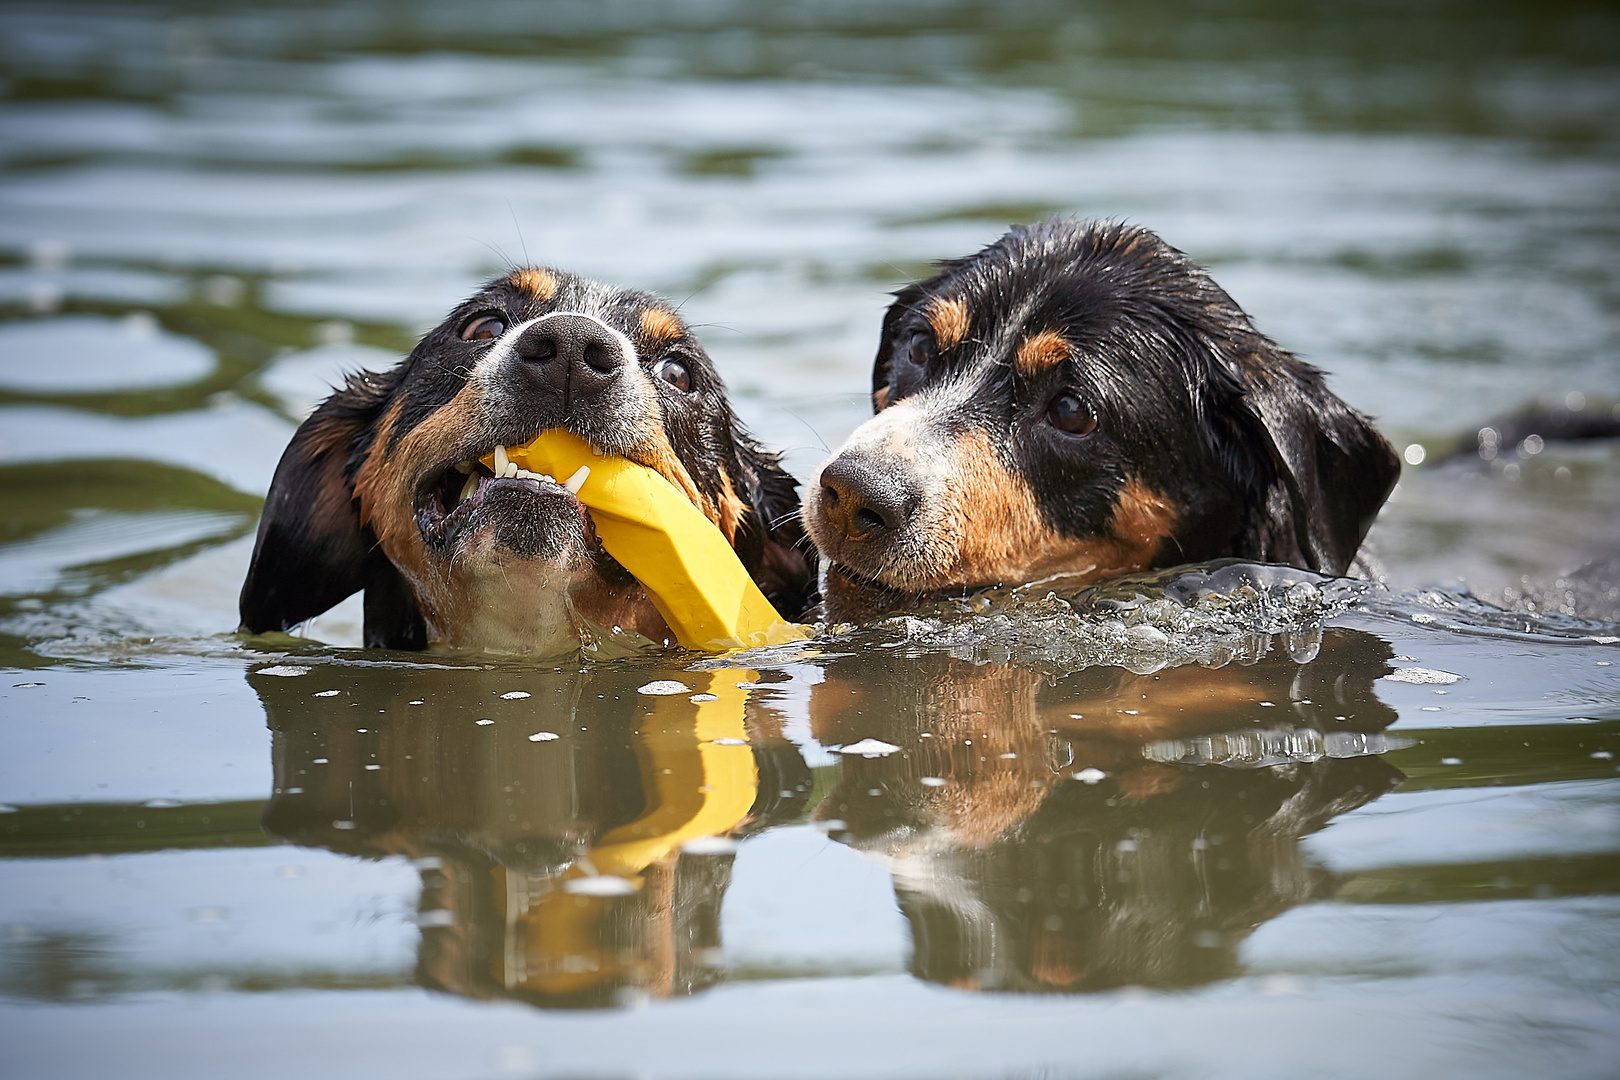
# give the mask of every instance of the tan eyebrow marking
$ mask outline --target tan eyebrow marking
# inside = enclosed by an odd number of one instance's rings
[[[650,308],[642,312],[640,319],[640,329],[648,344],[653,345],[666,343],[682,336],[684,328],[678,316],[662,308]]]
[[[543,268],[525,268],[513,272],[508,279],[512,285],[528,293],[535,298],[543,301],[551,299],[556,293],[558,284],[554,276]]]
[[[1035,376],[1063,363],[1069,357],[1069,346],[1063,337],[1055,331],[1047,330],[1025,338],[1016,351],[1014,363],[1019,372],[1027,376]]]
[[[951,348],[965,339],[969,328],[969,318],[966,306],[960,299],[936,297],[928,304],[927,317],[934,334],[938,348],[943,349]]]

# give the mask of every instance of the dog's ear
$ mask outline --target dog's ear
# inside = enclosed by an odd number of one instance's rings
[[[1333,575],[1345,574],[1400,473],[1400,462],[1393,448],[1366,418],[1328,390],[1318,370],[1278,350],[1273,354],[1247,358],[1238,365],[1242,387],[1240,408],[1260,457],[1246,465],[1248,486],[1257,480],[1261,494],[1251,526],[1264,557]]]
[[[799,620],[815,597],[815,574],[806,552],[809,543],[802,528],[797,481],[781,467],[777,455],[763,449],[740,425],[735,425],[733,442],[739,468],[739,479],[750,510],[733,541],[740,558],[779,613],[789,620]]]
[[[238,601],[242,630],[252,633],[286,630],[323,612],[362,588],[366,589],[366,644],[416,648],[408,642],[426,637],[409,588],[376,547],[375,538],[362,526],[353,499],[353,471],[368,448],[379,416],[392,394],[392,374],[356,373],[300,426],[279,462],[265,503],[248,572]]]
[[[887,404],[891,373],[890,366],[896,338],[901,322],[927,294],[927,289],[937,277],[924,282],[913,283],[893,294],[895,299],[886,310],[882,322],[879,345],[875,359],[872,375],[872,403],[874,413],[880,412]]]

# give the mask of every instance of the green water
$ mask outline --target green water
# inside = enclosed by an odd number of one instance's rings
[[[1620,548],[1620,454],[1610,440],[1434,465],[1449,442],[1535,399],[1611,409],[1620,383],[1620,29],[1603,4],[1280,5],[420,3],[0,3],[0,833],[0,1072],[7,1076],[924,1077],[1611,1076],[1620,1057]],[[1267,332],[1317,365],[1401,447],[1426,446],[1373,532],[1391,584],[1285,610],[1250,593],[1164,642],[1090,614],[989,597],[989,613],[858,629],[724,663],[682,654],[534,666],[502,658],[366,653],[351,602],[291,638],[237,639],[234,607],[263,490],[292,428],[343,369],[386,366],[483,279],[530,260],[669,295],[698,328],[747,424],[802,478],[865,417],[867,372],[887,294],[929,265],[1049,213],[1123,217],[1152,227],[1210,269]]]

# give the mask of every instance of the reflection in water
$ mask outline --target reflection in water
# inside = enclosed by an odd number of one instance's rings
[[[476,997],[509,996],[552,1006],[602,1005],[635,991],[660,996],[693,992],[720,977],[718,907],[729,878],[731,844],[697,842],[712,837],[739,837],[803,809],[810,775],[793,747],[770,735],[768,716],[748,703],[756,673],[729,669],[689,676],[690,696],[638,695],[635,671],[527,672],[444,671],[438,687],[429,672],[412,679],[409,701],[386,672],[371,668],[346,691],[312,701],[308,689],[290,690],[285,679],[255,675],[274,733],[276,791],[264,814],[264,828],[288,839],[357,855],[403,854],[417,860],[422,876],[418,978],[426,985]]]
[[[906,749],[905,754],[847,759],[843,780],[815,811],[835,837],[886,864],[914,938],[913,971],[925,979],[981,989],[1078,991],[1122,985],[1187,986],[1236,973],[1238,944],[1262,921],[1332,890],[1326,873],[1303,860],[1298,838],[1389,790],[1402,774],[1370,753],[1402,744],[1379,734],[1396,716],[1372,695],[1373,680],[1386,673],[1391,650],[1379,639],[1353,630],[1328,629],[1309,663],[1274,655],[1248,666],[1182,667],[1147,675],[1096,667],[1047,685],[1023,669],[931,657],[932,678],[885,679],[871,656],[830,673],[812,701],[818,739],[837,744],[867,735]]]
[[[1081,991],[1131,983],[1182,987],[1234,974],[1241,939],[1264,920],[1332,890],[1330,876],[1301,857],[1298,838],[1387,791],[1402,775],[1373,754],[1400,743],[1380,733],[1396,716],[1372,695],[1373,680],[1388,672],[1389,646],[1357,630],[1327,629],[1308,663],[1277,654],[1243,666],[1170,668],[1148,676],[1098,667],[1047,683],[1028,669],[935,656],[902,659],[869,650],[831,662],[810,697],[810,725],[822,744],[847,746],[872,738],[900,749],[877,757],[846,756],[839,780],[813,813],[832,837],[884,863],[913,932],[915,974],[962,988]],[[457,669],[413,672],[409,699],[390,667],[323,668],[349,685],[311,693],[311,680],[253,674],[273,728],[276,790],[262,821],[271,834],[353,855],[408,855],[421,870],[419,982],[472,997],[508,996],[547,1006],[603,1006],[632,996],[689,994],[724,977],[719,918],[736,839],[804,815],[813,778],[797,748],[784,740],[762,676],[733,668],[684,675],[690,690],[673,697],[637,693],[647,670],[603,665],[583,672]]]

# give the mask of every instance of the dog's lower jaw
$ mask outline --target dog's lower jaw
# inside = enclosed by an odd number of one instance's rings
[[[835,562],[823,560],[819,584],[821,597],[818,616],[830,624],[867,622],[915,608],[924,594],[897,590],[881,583],[862,578]]]
[[[571,657],[604,634],[628,643],[641,638],[659,645],[673,636],[638,582],[614,583],[602,577],[588,559],[573,566],[498,554],[476,572],[454,572],[442,594],[450,599],[423,612],[431,648],[543,657]]]

